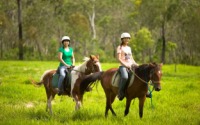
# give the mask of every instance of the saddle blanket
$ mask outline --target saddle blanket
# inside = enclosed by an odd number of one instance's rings
[[[120,79],[120,75],[118,71],[116,72],[115,73],[112,78],[112,86],[117,87],[119,86]],[[134,79],[134,75],[133,74],[129,77],[131,77],[129,83],[126,84],[130,84],[127,86],[130,87],[133,83]]]
[[[54,74],[53,75],[52,82],[52,86],[55,88],[59,87],[58,86],[59,75],[60,74],[56,73]]]

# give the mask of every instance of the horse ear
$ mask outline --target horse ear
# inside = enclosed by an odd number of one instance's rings
[[[153,67],[155,65],[152,63],[148,63],[150,64],[148,65]]]
[[[90,59],[93,60],[94,60],[95,56],[94,55],[90,55]]]
[[[96,58],[99,59],[99,55],[96,55]]]
[[[156,62],[152,62],[153,65],[157,65],[157,63]]]

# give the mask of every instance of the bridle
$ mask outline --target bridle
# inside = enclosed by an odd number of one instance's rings
[[[100,67],[96,64],[100,61],[97,60],[95,60],[91,63],[93,63],[92,68],[92,72],[95,72],[95,67],[99,67],[98,68]]]
[[[151,85],[155,83],[158,84],[156,83],[160,83],[160,81],[156,81],[152,80],[152,77],[155,72],[155,69],[152,69],[150,72],[150,80],[148,81],[146,81],[141,78],[131,69],[129,70],[141,81],[147,84],[147,85]]]
[[[150,85],[155,85],[156,83],[160,83],[160,81],[156,81],[152,80],[152,77],[155,72],[155,70],[156,72],[158,67],[153,68],[155,69],[151,69],[150,74],[150,80],[148,81],[146,81],[141,78],[131,69],[130,70],[138,79],[145,83],[146,83],[147,87],[148,87],[149,95],[151,99],[151,104],[153,109],[154,108],[152,98],[152,92],[154,91],[155,87],[153,86],[152,90],[150,89]],[[159,69],[158,71],[160,71]]]
[[[100,61],[92,61],[92,64],[91,71],[89,72],[94,73],[95,72],[95,68],[94,65],[98,62]],[[74,71],[79,72],[83,74],[84,74],[88,71],[83,72],[75,69],[71,69]],[[89,61],[90,61],[90,60],[89,59]],[[87,69],[86,68],[86,70],[87,70]]]
[[[93,60],[92,62],[91,73],[92,73],[96,72],[95,67],[96,65],[97,67],[96,63],[100,61]]]
[[[151,82],[156,84],[160,83],[160,79],[159,81],[156,81],[152,80],[152,77],[155,72],[156,71],[158,67],[155,67],[155,69],[152,69],[150,72],[150,78]],[[158,72],[160,71],[159,69]]]

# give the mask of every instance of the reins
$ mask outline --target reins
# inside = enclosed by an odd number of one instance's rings
[[[77,72],[84,73],[84,72],[78,70],[72,69],[72,70]]]
[[[131,69],[129,70],[140,80],[145,83],[146,83],[147,87],[148,87],[149,95],[151,99],[151,103],[152,109],[154,108],[153,103],[152,97],[152,93],[154,90],[154,86],[151,91],[150,86],[151,84],[152,86],[152,80],[149,80],[149,82],[147,82],[141,78]],[[157,80],[156,82],[158,82]]]

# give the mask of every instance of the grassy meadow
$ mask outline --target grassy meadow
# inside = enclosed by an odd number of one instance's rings
[[[44,87],[36,87],[31,84],[31,79],[38,81],[45,70],[50,69],[56,69],[59,62],[43,61],[0,61],[0,125],[19,125],[23,124],[30,125],[62,125],[60,124],[69,125],[134,125],[200,125],[200,67],[184,65],[177,65],[176,73],[174,65],[163,65],[162,90],[159,92],[153,92],[153,104],[154,108],[152,108],[151,101],[150,99],[146,99],[144,109],[143,118],[139,119],[138,104],[138,99],[133,100],[131,105],[129,114],[124,118],[125,103],[125,99],[120,102],[117,98],[113,104],[113,108],[118,116],[116,117],[112,116],[111,112],[109,111],[108,119],[104,117],[105,105],[105,96],[100,84],[94,88],[92,92],[87,93],[84,95],[83,106],[79,111],[74,111],[75,105],[72,98],[65,96],[56,96],[52,104],[53,114],[52,116],[45,110],[46,106],[46,95]],[[118,66],[118,63],[102,63],[103,70]]]

